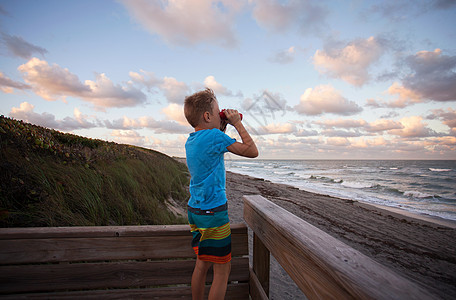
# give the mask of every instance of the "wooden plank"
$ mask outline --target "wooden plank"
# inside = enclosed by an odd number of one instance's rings
[[[10,266],[0,266],[0,293],[9,293],[68,290],[114,288],[120,288],[163,285],[183,284],[191,282],[191,277],[196,260],[181,260],[167,261],[139,262],[100,263],[63,264]],[[232,258],[232,270],[229,279],[231,281],[249,281],[248,257]],[[208,282],[212,281],[212,272],[208,276]]]
[[[0,228],[0,239],[25,239],[54,238],[58,238],[62,237],[69,238],[110,237],[143,237],[160,236],[183,235],[190,234],[189,225],[145,225],[143,226],[98,226],[76,227],[41,227],[19,228]],[[231,224],[231,228],[232,232],[242,233],[247,231],[246,225],[241,223],[242,224]]]
[[[270,268],[270,253],[269,251],[255,232],[253,235],[253,271],[258,279],[266,295],[269,297],[269,290]]]
[[[269,300],[268,296],[264,290],[258,278],[252,269],[250,269],[249,289],[249,293],[251,297],[252,300]]]
[[[428,291],[404,278],[359,252],[264,198],[257,196],[244,196],[244,218],[247,223],[261,239],[266,246],[299,287],[309,299],[436,299]]]
[[[186,231],[183,235],[140,237],[120,237],[98,238],[60,238],[30,239],[0,240],[0,265],[10,264],[79,261],[98,261],[111,260],[144,259],[185,258],[191,258],[195,257],[194,251],[191,247],[191,235]],[[237,256],[248,255],[247,229],[243,230],[234,230],[232,234],[232,255]]]
[[[190,299],[192,298],[190,286],[177,286],[173,287],[155,288],[133,289],[99,290],[93,291],[84,291],[64,292],[46,293],[24,294],[18,294],[6,296],[3,296],[2,299],[6,300],[37,299],[35,300],[46,299],[53,299],[76,300],[84,299],[89,300],[109,299],[110,300],[137,299],[165,299],[170,300],[179,299]],[[249,300],[249,287],[248,283],[238,283],[236,284],[228,284],[225,300]],[[211,286],[206,286],[205,293],[207,298]]]

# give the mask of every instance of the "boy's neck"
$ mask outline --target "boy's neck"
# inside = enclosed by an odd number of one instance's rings
[[[217,127],[203,126],[207,124],[202,124],[204,125],[199,125],[194,128],[195,132],[202,130],[204,130],[213,129]]]

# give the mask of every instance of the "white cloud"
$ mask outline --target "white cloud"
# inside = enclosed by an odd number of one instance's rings
[[[404,138],[427,137],[437,135],[434,131],[426,127],[427,124],[423,122],[423,118],[419,116],[413,116],[409,117],[401,118],[400,122],[403,126],[402,129],[393,129],[388,131],[389,134],[396,135]]]
[[[419,94],[412,90],[408,89],[396,82],[395,82],[388,88],[387,93],[391,95],[397,95],[397,99],[393,101],[391,101],[385,104],[385,106],[389,107],[398,108],[403,108],[413,103],[418,103],[422,102],[422,98]]]
[[[32,88],[28,85],[21,82],[18,82],[11,79],[6,76],[1,72],[0,73],[0,90],[5,93],[13,93],[15,89],[24,90]]]
[[[320,85],[314,88],[308,88],[300,98],[300,103],[294,107],[297,112],[301,114],[312,115],[319,115],[325,113],[332,113],[340,115],[352,115],[362,111],[362,108],[358,106],[355,102],[348,100],[341,95],[339,91],[335,90],[331,85]]]
[[[176,121],[180,124],[183,125],[188,125],[188,122],[185,117],[183,110],[183,106],[175,103],[171,103],[166,107],[162,109],[163,113],[168,117],[168,119]]]
[[[313,58],[314,65],[319,72],[333,78],[339,78],[355,86],[362,86],[369,80],[370,76],[368,71],[370,66],[379,59],[384,52],[385,48],[381,40],[371,37],[365,40],[363,39],[355,40],[342,47],[338,44],[334,46],[328,46],[323,50],[317,50]]]
[[[96,74],[96,81],[86,80],[83,84],[76,75],[72,73],[67,69],[63,68],[56,64],[50,65],[45,61],[37,58],[33,58],[26,63],[17,68],[23,75],[25,81],[31,86],[35,93],[47,100],[52,101],[70,96],[76,97],[93,104],[98,108],[135,106],[145,102],[146,96],[139,90],[131,86],[123,86],[114,84],[105,74]]]
[[[225,47],[230,47],[236,45],[237,41],[233,29],[234,19],[242,7],[242,1],[236,0],[223,0],[219,1],[211,0],[148,1],[144,0],[124,0],[122,2],[133,18],[153,34],[157,34],[168,43],[178,45],[191,45],[204,42],[219,44]]]
[[[215,93],[216,95],[233,96],[242,97],[242,93],[238,92],[235,96],[232,91],[225,87],[221,84],[217,82],[214,76],[210,75],[205,78],[204,83],[205,86],[212,89]]]
[[[104,73],[96,75],[96,81],[86,80],[84,85],[90,87],[90,92],[85,92],[80,96],[82,99],[92,103],[99,107],[129,107],[138,105],[144,103],[146,100],[146,96],[141,91],[130,86],[123,86],[113,83]]]
[[[370,132],[381,132],[395,129],[399,130],[404,128],[403,124],[399,122],[391,120],[380,119],[370,123],[366,126],[366,130]]]
[[[111,133],[112,138],[113,137],[114,141],[118,143],[125,144],[140,146],[144,146],[145,140],[144,136],[139,135],[139,133],[133,130],[113,130]]]
[[[249,2],[254,4],[252,15],[260,26],[276,32],[283,32],[287,30],[296,28],[303,33],[320,33],[325,25],[325,20],[328,13],[327,9],[317,4],[319,2],[313,1],[291,0],[286,2],[275,0],[250,0]]]
[[[456,56],[443,55],[441,49],[436,49],[433,51],[421,51],[407,58],[406,63],[412,73],[406,77],[402,83],[405,88],[426,99],[445,102],[446,101],[456,101],[456,74],[455,70],[456,66]]]
[[[136,72],[129,72],[129,75],[133,82],[139,83],[140,84],[146,87],[150,91],[154,88],[158,87],[159,85],[163,83],[163,79],[157,78],[153,72],[149,72],[144,70],[140,70],[141,74],[140,74]]]
[[[348,139],[344,137],[329,137],[327,140],[327,144],[332,146],[336,146],[338,147],[342,146],[346,146],[350,145],[350,143]]]
[[[322,132],[328,136],[334,136],[353,137],[362,135],[362,131],[365,134],[375,133],[379,133],[395,129],[403,129],[404,127],[401,123],[396,121],[383,119],[379,119],[372,122],[367,122],[362,119],[357,120],[349,119],[339,119],[335,120],[316,121],[313,123],[319,125],[322,127],[328,129]],[[354,129],[358,130],[356,132],[337,130],[332,130],[333,128]]]
[[[313,123],[320,125],[321,125],[326,128],[335,128],[333,127],[340,128],[357,128],[364,127],[368,124],[365,120],[359,119],[361,120],[343,119],[338,119],[336,120],[332,120],[316,121]]]
[[[188,133],[192,131],[191,127],[182,125],[174,121],[164,120],[158,121],[151,117],[147,116],[141,117],[134,119],[125,116],[122,118],[111,121],[109,120],[104,120],[104,125],[109,129],[123,130],[142,129],[144,128],[151,129],[156,133]]]
[[[11,109],[10,116],[17,119],[23,120],[27,122],[45,127],[67,131],[79,129],[85,129],[97,127],[96,122],[94,123],[87,121],[88,117],[80,112],[78,108],[74,108],[74,118],[70,117],[66,117],[62,120],[56,120],[54,115],[46,112],[39,114],[34,111],[34,105],[27,102],[22,102],[18,108],[14,107]]]
[[[328,130],[323,130],[321,133],[321,135],[331,137],[342,137],[346,138],[351,137],[358,137],[362,135],[359,131],[352,131],[342,130],[326,129]]]
[[[38,53],[44,55],[48,51],[43,48],[29,43],[22,38],[17,36],[12,36],[5,33],[1,33],[1,36],[7,48],[13,55],[26,59],[30,59],[34,53]]]
[[[191,92],[190,88],[187,84],[183,82],[179,82],[176,78],[172,77],[157,78],[153,72],[146,71],[144,70],[140,70],[141,74],[136,72],[129,72],[129,74],[131,81],[147,88],[149,92],[154,91],[152,90],[157,89],[161,91],[170,103],[176,103],[183,104],[186,96]]]
[[[163,82],[160,86],[160,88],[169,102],[183,104],[186,96],[190,94],[190,88],[184,82],[180,82],[175,79],[176,78],[170,77],[164,77]]]
[[[256,129],[256,133],[259,134],[287,134],[296,132],[297,129],[295,125],[290,123],[271,123]]]

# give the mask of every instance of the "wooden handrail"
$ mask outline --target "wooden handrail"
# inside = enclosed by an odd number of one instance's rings
[[[106,299],[191,299],[191,279],[195,264],[196,257],[191,245],[192,236],[188,225],[153,225],[147,226],[54,227],[36,228],[0,228],[0,299],[68,299],[93,299],[97,298]],[[231,224],[232,252],[231,270],[226,299],[249,299],[249,281],[256,278],[249,269],[248,232],[246,224]],[[212,282],[213,272],[209,270],[206,283]],[[207,285],[206,294],[210,291]]]
[[[331,236],[257,194],[252,196],[244,196],[244,217],[245,221],[263,243],[256,243],[255,247],[264,245],[283,267],[308,299],[437,299],[426,290]],[[253,250],[254,254],[259,252],[264,254],[264,250]],[[256,274],[261,282],[263,274]],[[266,272],[263,267],[260,272]]]

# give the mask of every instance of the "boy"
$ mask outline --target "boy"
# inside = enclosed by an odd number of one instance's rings
[[[213,265],[214,276],[208,299],[223,299],[226,291],[228,278],[231,268],[231,233],[227,210],[227,200],[225,190],[225,176],[224,153],[228,151],[241,156],[255,158],[258,154],[257,147],[242,123],[239,113],[235,110],[229,109],[224,112],[228,120],[221,120],[219,106],[215,95],[211,89],[206,89],[185,98],[184,113],[186,118],[195,131],[191,133],[185,145],[187,164],[191,175],[190,188],[191,196],[188,203],[188,217],[193,237],[192,246],[197,255],[197,259],[191,282],[193,299],[203,299],[207,270]],[[234,126],[242,139],[242,143],[231,138],[223,132],[228,123]]]

